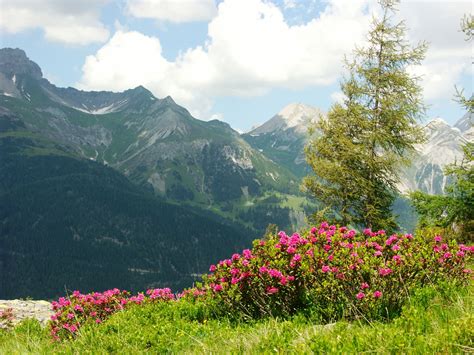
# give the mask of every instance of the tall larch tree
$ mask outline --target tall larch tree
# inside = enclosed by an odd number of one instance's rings
[[[402,164],[407,164],[416,143],[420,143],[423,139],[422,129],[418,126],[418,122],[425,112],[419,78],[409,73],[410,66],[419,65],[424,58],[427,46],[424,42],[412,47],[405,38],[406,28],[404,22],[393,23],[398,0],[379,0],[382,16],[373,18],[366,46],[355,50],[352,59],[344,61],[348,74],[341,83],[341,90],[344,95],[343,102],[334,104],[329,111],[326,118],[320,120],[310,130],[312,137],[305,150],[306,158],[314,173],[303,180],[303,187],[323,202],[334,213],[328,217],[341,223],[380,229],[392,230],[397,227],[391,208],[397,193],[396,185],[399,180],[399,171]]]

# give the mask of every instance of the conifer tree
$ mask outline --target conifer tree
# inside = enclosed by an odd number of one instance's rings
[[[352,60],[344,60],[348,73],[341,84],[341,90],[344,95],[343,102],[334,104],[329,111],[326,118],[322,119],[310,130],[312,137],[305,150],[307,160],[315,174],[306,177],[302,185],[336,213],[331,217],[344,224],[363,225],[376,229],[380,228],[391,230],[396,228],[395,219],[390,209],[397,193],[396,184],[399,180],[399,170],[402,164],[407,164],[410,153],[423,138],[422,130],[417,124],[425,109],[422,100],[422,91],[419,85],[419,79],[408,72],[408,66],[420,64],[424,57],[427,47],[424,42],[412,47],[405,38],[406,29],[403,21],[398,23],[392,23],[398,0],[379,0],[382,10],[381,18],[373,18],[366,47],[356,49]]]

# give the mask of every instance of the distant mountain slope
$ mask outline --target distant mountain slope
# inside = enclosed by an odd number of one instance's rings
[[[258,233],[263,232],[260,220],[248,220],[249,212],[255,209],[278,209],[278,203],[266,204],[268,195],[300,195],[298,178],[292,171],[253,148],[235,131],[226,123],[215,120],[207,122],[194,119],[186,109],[175,103],[171,97],[159,99],[142,86],[119,93],[103,91],[97,92],[82,91],[72,88],[58,88],[42,77],[41,69],[20,49],[0,48],[0,106],[18,115],[25,124],[27,130],[64,146],[76,156],[93,160],[110,166],[150,192],[172,201],[184,203],[217,212],[227,219],[237,220],[255,228]],[[282,228],[296,227],[302,221],[301,217],[295,218],[302,206],[291,204],[291,207],[280,208],[277,215],[286,214],[286,218],[279,218]]]
[[[159,100],[143,87],[139,87],[119,93],[107,92],[87,92],[69,88],[58,88],[42,77],[41,69],[33,62],[28,59],[22,49],[0,49],[0,106],[16,113],[26,125],[27,130],[66,147],[75,156],[94,160],[110,166],[127,176],[130,180],[154,193],[170,200],[184,202],[225,213],[228,217],[235,218],[245,212],[248,204],[257,204],[260,197],[269,193],[298,194],[299,182],[294,173],[253,148],[235,131],[227,124],[216,120],[207,122],[194,119],[186,109],[176,104],[170,96]]]
[[[304,146],[306,142],[307,134],[307,130],[311,123],[319,119],[323,113],[318,109],[313,107],[301,104],[290,104],[283,109],[269,120],[242,136],[248,143],[268,156],[277,163],[286,167],[301,177],[308,173],[304,155]]]
[[[240,136],[225,123],[217,121],[204,122],[193,118],[186,109],[176,104],[171,97],[156,99],[146,88],[138,87],[121,93],[103,92],[85,92],[70,88],[65,89],[56,87],[41,77],[41,72],[36,64],[26,59],[24,52],[20,50],[2,49],[0,55],[4,77],[0,104],[19,113],[28,124],[28,128],[71,147],[78,155],[106,163],[122,172],[138,183],[150,186],[156,193],[176,199],[196,200],[208,203],[225,199],[238,199],[246,194],[257,195],[266,190],[289,191],[295,183],[293,175],[250,147]],[[29,71],[16,63],[33,68]]]
[[[401,179],[399,186],[400,191],[404,193],[409,191],[418,190],[436,194],[442,193],[447,183],[447,179],[442,172],[445,165],[462,159],[462,151],[461,146],[467,141],[474,141],[472,113],[467,113],[452,127],[439,118],[431,121],[425,126],[427,140],[424,144],[417,145],[411,166],[402,170]],[[306,131],[310,123],[321,117],[321,113],[318,109],[302,104],[290,104],[279,113],[263,124],[243,136],[253,147],[259,149],[274,160],[302,176],[309,172],[308,168],[304,159],[304,146],[307,139]]]
[[[404,193],[411,191],[419,190],[433,194],[442,194],[449,180],[443,173],[443,168],[448,164],[461,161],[463,156],[462,145],[467,141],[463,134],[456,126],[452,127],[440,118],[435,118],[425,125],[426,142],[417,146],[411,166],[403,171],[402,180],[399,186],[400,191]]]
[[[0,298],[15,298],[19,297],[50,298],[64,293],[65,289],[98,290],[113,287],[141,290],[149,286],[171,286],[175,288],[190,286],[200,273],[206,272],[208,265],[230,253],[250,245],[255,236],[244,228],[222,220],[214,216],[165,202],[154,197],[111,168],[95,162],[76,158],[69,148],[29,132],[21,119],[4,108],[0,109]]]

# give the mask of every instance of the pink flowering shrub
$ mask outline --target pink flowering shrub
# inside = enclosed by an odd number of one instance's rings
[[[168,287],[163,289],[148,289],[145,294],[141,293],[132,296],[129,292],[116,289],[105,291],[101,293],[97,292],[86,294],[82,294],[78,291],[74,291],[69,297],[62,297],[52,303],[52,308],[56,313],[51,316],[51,321],[49,324],[51,336],[56,340],[74,338],[81,326],[88,322],[101,323],[114,313],[134,304],[141,304],[159,301],[166,301],[173,300],[174,296]]]
[[[296,233],[290,236],[283,231],[265,240],[255,240],[252,250],[248,249],[210,267],[210,274],[203,278],[203,283],[194,288],[186,290],[181,296],[188,299],[206,302],[219,313],[238,317],[253,318],[265,316],[286,316],[305,309],[325,320],[341,318],[354,318],[362,316],[368,319],[384,319],[398,314],[404,302],[415,289],[444,281],[467,282],[471,277],[471,272],[466,266],[474,248],[457,244],[453,241],[445,242],[440,235],[430,240],[408,234],[387,236],[384,231],[373,232],[368,228],[361,233],[351,230],[322,223],[318,228],[314,227],[303,235]]]

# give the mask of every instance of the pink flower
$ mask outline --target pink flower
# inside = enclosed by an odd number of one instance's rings
[[[374,253],[374,255],[375,257],[382,256],[382,252],[378,250]]]
[[[78,330],[77,326],[73,325],[72,324],[69,328],[69,330],[73,333],[74,333]]]
[[[261,268],[260,266],[259,272],[263,274],[264,273],[268,272],[268,271],[267,267],[263,266]]]
[[[365,282],[361,284],[360,288],[363,290],[369,288],[369,287],[368,283]]]
[[[214,272],[216,270],[216,266],[215,265],[211,265],[209,269],[210,272]]]
[[[334,257],[333,253],[332,255],[331,253],[328,257],[329,262],[330,261],[333,261]]]
[[[382,296],[382,292],[378,290],[376,290],[373,294],[374,298],[380,298]]]
[[[252,255],[251,250],[247,249],[244,249],[242,253],[245,258],[247,259],[251,259],[252,257]]]
[[[316,227],[312,227],[310,231],[310,233],[314,235],[315,233],[316,235],[317,229]]]
[[[240,259],[240,255],[236,253],[235,252],[232,256],[232,260],[235,261]]]
[[[98,318],[94,321],[98,324],[102,322],[103,321],[99,318]]]
[[[396,235],[394,235],[390,236],[386,241],[385,243],[388,247],[389,246],[398,239]]]
[[[95,317],[97,314],[98,313],[94,311],[90,313],[91,318],[92,317]]]
[[[327,252],[331,249],[331,245],[327,244],[326,243],[323,247],[323,249]]]
[[[305,254],[311,257],[314,257],[314,253],[313,249],[309,249]]]
[[[83,310],[82,306],[78,305],[75,305],[74,310],[81,312],[83,312]]]
[[[465,255],[464,251],[459,251],[455,254],[459,257],[464,257]]]
[[[388,275],[393,272],[392,271],[390,268],[380,268],[379,271],[379,275],[384,276]]]
[[[398,263],[402,260],[401,259],[400,255],[394,255],[392,259]]]
[[[67,316],[68,319],[73,319],[74,318],[74,314],[72,313],[68,313]]]
[[[399,251],[400,250],[400,246],[397,244],[393,246],[392,249],[394,251]]]
[[[215,288],[213,288],[215,292],[219,292],[222,291],[222,286],[219,284],[218,284],[213,287]]]
[[[413,235],[411,234],[405,234],[405,238],[406,238],[410,240],[414,239],[413,238]]]
[[[371,235],[372,232],[370,228],[367,228],[363,230],[363,234],[369,236],[367,235]]]
[[[282,276],[280,280],[281,285],[284,286],[287,284],[288,280],[285,276]]]
[[[274,287],[267,287],[266,291],[267,291],[268,294],[274,294],[278,292],[279,291],[278,288]]]
[[[296,248],[292,246],[290,246],[289,248],[288,246],[287,253],[290,254],[294,254],[296,252]]]
[[[282,277],[282,273],[278,270],[274,269],[270,269],[268,272],[270,276],[274,277],[275,278],[280,278]]]
[[[320,229],[321,228],[327,229],[329,226],[330,225],[326,222],[322,222],[320,225]]]
[[[323,273],[329,272],[330,271],[330,267],[326,265],[323,265],[321,270],[322,270]]]
[[[356,296],[359,300],[364,298],[365,296],[366,295],[362,292],[359,292]]]
[[[448,259],[452,257],[452,254],[448,252],[444,253],[443,257],[446,259]]]
[[[301,261],[301,255],[299,254],[295,254],[292,259],[294,262],[298,262]]]
[[[434,241],[437,242],[437,243],[442,241],[442,237],[439,235],[438,235],[434,237]]]
[[[249,261],[245,259],[242,261],[242,265],[244,266],[248,266],[249,265]]]

